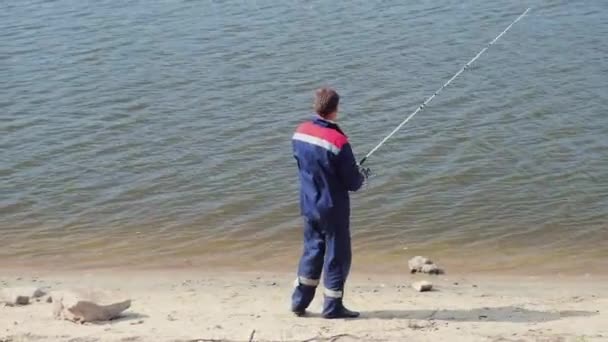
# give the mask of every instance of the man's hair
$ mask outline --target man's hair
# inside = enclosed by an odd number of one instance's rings
[[[336,91],[330,88],[320,88],[315,91],[314,108],[315,112],[322,117],[326,117],[330,114],[336,111],[338,106],[340,97]]]

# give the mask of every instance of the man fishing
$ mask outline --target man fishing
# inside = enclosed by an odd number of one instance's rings
[[[324,269],[325,298],[323,316],[327,318],[351,318],[358,317],[359,313],[346,309],[343,304],[344,285],[349,272],[351,260],[351,250],[349,220],[350,210],[349,191],[357,191],[368,177],[370,171],[361,167],[364,162],[411,119],[420,112],[454,80],[459,76],[515,24],[529,12],[529,7],[446,82],[429,97],[378,144],[357,164],[347,138],[335,122],[338,114],[339,95],[332,89],[322,88],[316,91],[314,105],[317,116],[313,120],[300,125],[293,137],[293,148],[299,171],[301,212],[305,220],[304,235],[304,251],[300,261],[296,286],[292,298],[292,311],[299,316],[303,315],[313,298],[320,279],[322,269]]]
[[[369,176],[369,170],[361,167],[357,164],[347,137],[336,123],[340,97],[334,89],[322,88],[316,91],[314,102],[315,118],[299,125],[293,137],[293,151],[299,171],[300,189],[300,207],[304,222],[304,249],[299,265],[296,286],[292,296],[292,311],[298,316],[303,316],[314,297],[323,270],[324,299],[323,318],[354,318],[359,316],[358,312],[348,310],[343,304],[344,287],[351,265],[350,207],[349,191],[358,191]]]

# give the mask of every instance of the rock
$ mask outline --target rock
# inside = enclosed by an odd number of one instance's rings
[[[418,273],[416,272],[431,274],[444,274],[443,270],[433,263],[433,261],[425,257],[420,256],[416,256],[408,261],[408,265],[411,273]]]
[[[426,281],[421,281],[419,282],[413,283],[412,286],[416,291],[421,292],[431,291],[433,286],[430,282]]]
[[[51,294],[53,305],[53,314],[56,319],[59,319],[82,323],[100,321],[108,321],[113,319],[119,317],[122,312],[129,308],[131,304],[131,300],[116,300],[116,296],[110,293],[98,290],[90,290],[78,289],[76,290],[56,292]]]
[[[415,273],[420,271],[425,264],[430,264],[434,263],[430,260],[424,257],[420,256],[416,256],[408,261],[408,265],[411,272],[411,273]]]
[[[444,273],[442,269],[440,269],[437,265],[433,264],[426,264],[424,265],[423,265],[419,272],[424,273],[437,275],[442,274]]]
[[[28,305],[32,299],[38,298],[44,296],[46,293],[38,287],[15,287],[13,288],[5,288],[0,291],[0,302],[2,302],[9,306],[22,305]]]

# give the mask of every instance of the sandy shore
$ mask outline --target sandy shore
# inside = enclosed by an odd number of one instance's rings
[[[211,274],[196,270],[128,272],[124,271],[102,271],[50,273],[27,271],[4,270],[0,275],[0,286],[36,285],[57,290],[83,286],[113,290],[133,299],[133,304],[123,317],[109,323],[80,325],[52,319],[52,306],[43,301],[20,307],[0,307],[0,341],[68,341],[72,342],[125,341],[248,341],[255,330],[252,341],[487,341],[504,342],[527,341],[608,341],[608,279],[603,277],[478,277],[447,275],[437,277],[405,274],[400,276],[355,274],[350,280],[346,299],[349,307],[362,311],[362,317],[355,320],[326,320],[319,317],[321,302],[317,299],[313,303],[309,317],[297,318],[289,314],[289,298],[294,278],[293,274],[228,273],[222,272]],[[418,294],[408,285],[420,279],[430,279],[438,290]]]

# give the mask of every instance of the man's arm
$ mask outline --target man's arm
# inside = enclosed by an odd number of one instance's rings
[[[356,191],[360,189],[363,184],[365,180],[365,176],[361,173],[358,165],[353,154],[352,148],[348,142],[342,148],[338,156],[338,172],[340,177],[343,181],[346,187],[350,191]]]

